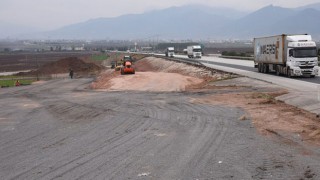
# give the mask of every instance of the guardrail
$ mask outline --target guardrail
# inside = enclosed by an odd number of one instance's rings
[[[199,59],[189,58],[170,57],[163,56],[161,55],[156,55],[154,54],[151,56],[155,57],[165,59],[169,61],[171,61],[183,63],[191,65],[196,67],[203,68],[209,71],[211,71],[211,73],[216,72],[225,72],[225,71],[217,69],[214,69],[210,67],[204,65],[203,63],[208,63],[208,61]],[[230,74],[234,74],[235,73],[229,72]]]
[[[250,57],[236,56],[225,56],[223,55],[218,57],[229,59],[235,59],[244,60],[248,60],[253,61],[254,59],[254,57]]]
[[[173,57],[169,57],[158,55],[154,55],[154,57],[162,58],[167,60],[172,61],[184,63],[191,65],[199,66],[203,67],[207,67],[203,65],[199,60],[195,59],[188,58],[190,59],[183,58]]]

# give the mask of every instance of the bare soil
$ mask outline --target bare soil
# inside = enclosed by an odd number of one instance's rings
[[[277,92],[266,92],[260,93],[254,92],[232,93],[215,95],[211,95],[207,97],[199,99],[192,99],[191,102],[194,103],[201,103],[219,105],[223,105],[233,107],[240,107],[246,110],[247,113],[242,116],[239,120],[247,120],[251,119],[253,124],[257,129],[260,133],[268,135],[270,133],[283,136],[287,133],[291,133],[295,135],[297,140],[304,141],[316,145],[320,145],[320,124],[319,126],[320,119],[316,117],[316,115],[311,113],[286,104],[275,100],[274,97],[286,93],[285,91],[279,91]]]
[[[104,67],[94,62],[76,57],[67,57],[69,58],[64,58],[57,61],[48,63],[42,66],[38,69],[33,71],[20,73],[17,75],[37,75],[35,74],[43,75],[60,74],[64,73],[68,73],[71,68],[78,76],[79,74],[98,73],[105,68]]]
[[[244,108],[247,113],[242,116],[239,120],[247,120],[252,119],[252,122],[259,132],[266,135],[271,134],[281,135],[285,136],[287,132],[295,135],[297,141],[305,141],[312,144],[320,145],[320,130],[319,119],[316,115],[276,100],[275,97],[286,94],[286,90],[280,88],[268,90],[268,83],[264,83],[264,87],[254,88],[241,85],[216,86],[213,82],[234,78],[234,75],[217,71],[213,72],[206,69],[190,66],[185,64],[162,60],[158,58],[148,57],[135,63],[137,74],[121,76],[119,72],[109,71],[103,73],[91,86],[94,89],[115,90],[120,91],[124,90],[141,91],[182,91],[197,92],[210,91],[214,92],[219,91],[219,94],[209,95],[204,98],[191,100],[192,103],[202,103],[216,105],[221,105]]]
[[[274,85],[244,77],[236,78],[231,74],[174,63],[155,58],[145,58],[135,64],[138,70],[136,75],[122,75],[112,70],[107,70],[92,84],[93,78],[59,79],[28,86],[0,89],[0,104],[2,108],[0,114],[0,176],[4,179],[319,179],[320,171],[320,152],[318,146],[310,146],[308,142],[317,145],[319,129],[313,115],[277,101],[273,98],[287,92]],[[131,83],[134,87],[129,91],[111,91],[114,86]],[[163,88],[168,91],[173,87],[169,82],[176,81],[185,87],[173,92],[158,92]],[[105,92],[88,89],[89,84],[94,88],[109,91]],[[255,129],[268,136],[260,136]],[[162,86],[153,86],[161,82]],[[147,86],[156,87],[150,90]]]
[[[37,52],[33,53],[16,53],[4,54],[0,54],[0,72],[13,72],[17,71],[34,70],[48,63],[53,62],[69,57],[76,57],[85,59],[89,56],[90,58],[91,53],[89,52],[41,52],[35,53]]]
[[[183,91],[187,90],[207,84],[206,82],[228,78],[234,76],[229,73],[213,73],[205,69],[191,66],[181,63],[172,62],[157,58],[152,57],[148,57],[138,61],[133,65],[136,70],[136,75],[127,74],[129,75],[120,75],[120,72],[115,71],[111,70],[106,71],[100,75],[96,81],[92,83],[91,87],[94,89],[117,90],[151,91],[157,92],[170,91]]]

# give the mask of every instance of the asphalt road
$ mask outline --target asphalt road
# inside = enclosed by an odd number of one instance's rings
[[[258,134],[252,125],[250,120],[244,121],[238,119],[245,113],[242,109],[223,106],[218,106],[189,103],[190,98],[204,97],[208,94],[219,93],[219,91],[196,93],[181,92],[165,93],[141,92],[98,92],[86,88],[93,79],[67,79],[49,81],[43,84],[29,86],[0,89],[0,179],[161,179],[165,180],[178,179],[275,179],[302,179],[310,177],[319,180],[320,161],[319,150],[315,148],[298,145],[287,139],[282,139],[278,137],[266,137]]]

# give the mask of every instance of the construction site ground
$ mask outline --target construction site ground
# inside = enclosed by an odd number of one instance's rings
[[[45,82],[41,81],[29,86],[0,89],[1,108],[0,113],[0,177],[6,179],[174,179],[320,179],[320,130],[319,119],[316,115],[275,100],[275,97],[286,94],[287,90],[271,84],[219,71],[195,67],[151,57],[147,57],[135,63],[136,75],[120,75],[120,71],[106,70],[96,78],[58,79]]]

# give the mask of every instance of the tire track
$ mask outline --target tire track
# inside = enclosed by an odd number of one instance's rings
[[[1,132],[0,146],[0,176],[5,179],[136,179],[280,179],[296,179],[312,176],[315,180],[317,176],[320,159],[317,154],[300,155],[299,150],[292,145],[276,143],[272,140],[259,136],[252,127],[250,120],[244,121],[239,121],[239,117],[245,113],[242,109],[219,106],[189,103],[189,98],[202,97],[208,94],[198,93],[163,93],[129,92],[93,92],[89,90],[82,90],[87,80],[58,80],[46,85],[20,91],[12,90],[1,93],[0,97],[7,93],[10,97],[11,102],[21,102],[21,97],[41,104],[40,108],[24,110],[16,116],[8,107],[1,112],[1,116],[16,118],[20,122],[12,132]]]

